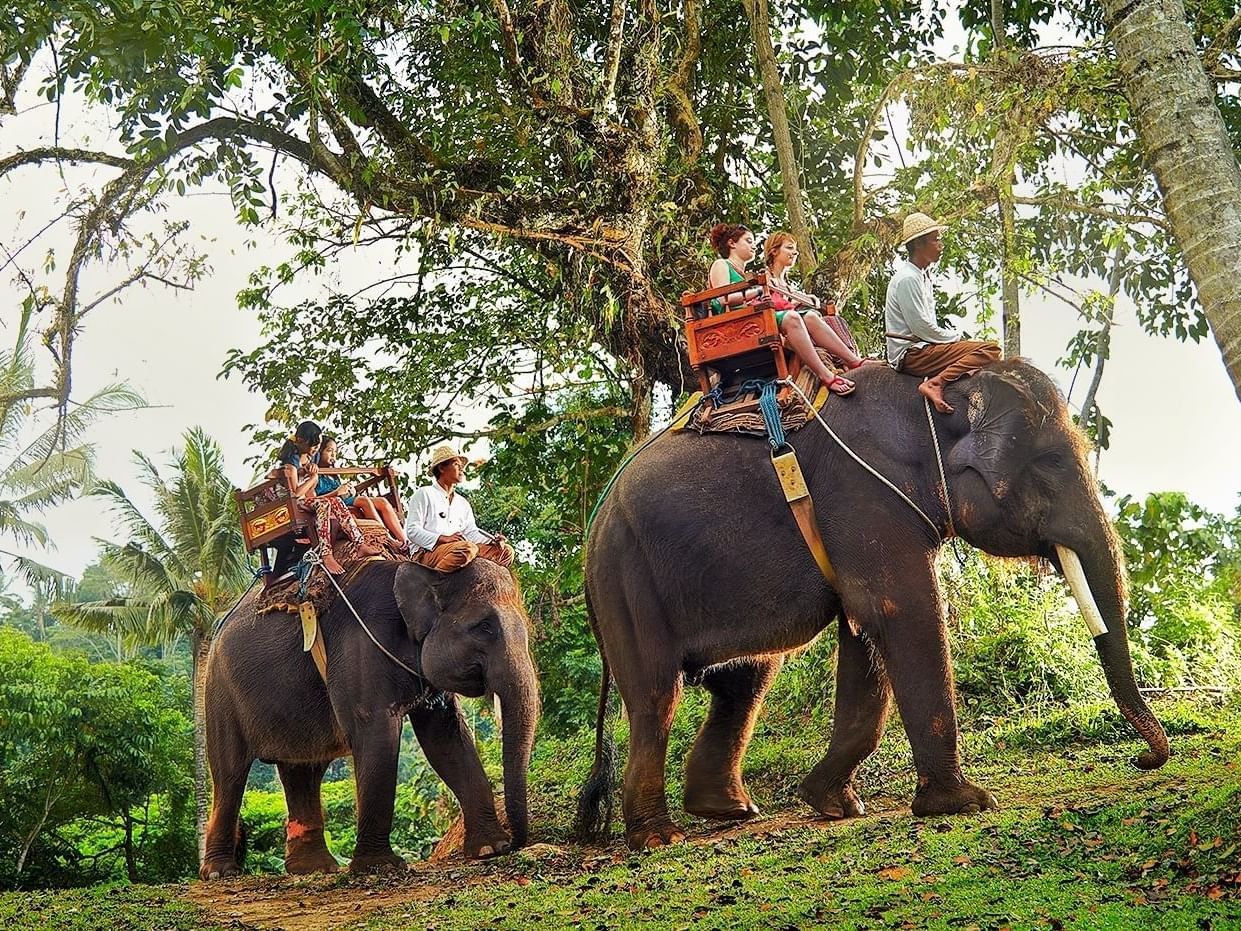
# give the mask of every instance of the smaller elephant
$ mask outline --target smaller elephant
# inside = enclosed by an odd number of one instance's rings
[[[302,629],[294,617],[256,613],[256,595],[247,595],[215,640],[208,659],[205,693],[208,753],[215,794],[200,877],[209,880],[237,874],[238,817],[248,772],[255,758],[276,763],[288,805],[286,868],[289,873],[335,871],[338,865],[325,844],[320,784],[327,767],[338,756],[353,756],[357,802],[357,842],[351,872],[404,864],[390,846],[401,727],[407,715],[427,759],[459,801],[465,821],[465,854],[484,858],[523,846],[528,835],[527,773],[539,709],[537,681],[528,646],[528,621],[515,579],[506,568],[482,559],[448,576],[409,563],[375,562],[363,568],[344,592],[379,644],[418,675],[403,669],[371,639],[343,600],[338,598],[320,620],[327,653],[327,685],[302,649]],[[456,697],[494,694],[503,712],[502,744],[507,832],[501,823],[491,788]]]

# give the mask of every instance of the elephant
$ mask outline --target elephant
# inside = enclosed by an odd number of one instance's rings
[[[286,871],[293,873],[336,870],[337,865],[325,843],[320,784],[330,761],[352,753],[357,796],[357,842],[350,871],[400,866],[403,862],[390,846],[401,727],[407,714],[427,760],[458,799],[465,821],[465,855],[484,858],[522,847],[528,838],[527,773],[539,711],[538,683],[528,647],[528,621],[513,574],[492,561],[480,559],[446,576],[411,563],[379,560],[363,566],[343,591],[380,645],[417,675],[402,668],[373,642],[340,596],[319,618],[327,656],[326,686],[303,647],[302,627],[294,616],[256,613],[257,594],[247,594],[217,636],[207,659],[205,695],[208,756],[215,792],[200,877],[209,880],[237,874],[238,818],[248,772],[255,758],[276,763],[287,801]],[[502,748],[507,832],[499,819],[492,791],[456,696],[478,697],[491,693],[503,711]]]
[[[709,711],[685,763],[684,808],[690,814],[722,820],[746,819],[759,813],[742,781],[741,764],[762,702],[788,651],[806,644],[835,620],[839,629],[834,725],[825,754],[800,783],[799,796],[825,818],[840,819],[865,813],[853,779],[861,762],[878,747],[893,695],[911,745],[918,781],[911,809],[916,816],[973,812],[997,806],[996,798],[962,775],[951,661],[934,563],[943,539],[953,534],[994,556],[1040,556],[1065,574],[1083,612],[1107,625],[1093,640],[1113,699],[1149,747],[1135,761],[1140,768],[1156,768],[1168,760],[1168,738],[1135,684],[1125,627],[1126,583],[1118,542],[1085,459],[1086,446],[1052,380],[1024,360],[992,364],[946,389],[954,414],[931,414],[917,390],[917,380],[880,365],[855,372],[857,391],[848,399],[829,398],[822,416],[839,438],[911,500],[907,503],[849,456],[817,422],[788,435],[805,477],[834,576],[830,584],[817,566],[782,494],[765,441],[722,434],[667,433],[637,451],[599,505],[587,538],[586,603],[605,665],[593,770],[579,801],[578,836],[598,838],[605,831],[608,770],[604,723],[609,674],[622,697],[631,732],[621,797],[627,842],[635,849],[672,843],[685,837],[668,813],[664,772],[670,727],[684,684],[701,684],[710,694]]]

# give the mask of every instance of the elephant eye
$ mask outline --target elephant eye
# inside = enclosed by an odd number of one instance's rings
[[[493,623],[489,618],[485,618],[472,625],[472,631],[479,635],[489,637],[494,636],[495,630]]]

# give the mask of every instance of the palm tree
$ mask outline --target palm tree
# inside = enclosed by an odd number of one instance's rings
[[[123,384],[108,385],[83,402],[73,402],[57,412],[56,422],[39,431],[34,423],[37,413],[31,394],[35,379],[30,326],[34,305],[27,301],[22,308],[12,349],[0,351],[0,539],[25,546],[52,547],[47,530],[34,516],[80,492],[91,480],[94,457],[94,447],[82,439],[89,427],[102,415],[143,406],[143,398]],[[69,578],[29,558],[7,550],[0,550],[35,591],[61,595]]]
[[[148,519],[117,482],[97,481],[91,493],[108,499],[112,511],[129,536],[126,542],[101,541],[102,559],[133,587],[132,597],[79,604],[60,602],[54,607],[57,618],[90,630],[122,633],[134,644],[168,644],[187,636],[191,644],[195,741],[195,782],[198,836],[201,856],[209,797],[206,761],[204,687],[207,653],[216,621],[237,601],[251,579],[230,483],[225,474],[220,446],[199,427],[186,431],[184,450],[175,453],[167,478],[149,458],[135,451],[143,482],[154,495],[155,520]]]
[[[1167,214],[1237,394],[1241,400],[1241,284],[1236,273],[1236,258],[1241,249],[1241,168],[1219,108],[1215,87],[1205,70],[1181,0],[1106,0],[1102,7],[1143,150],[1159,184]],[[1214,45],[1206,54],[1218,65],[1219,51]],[[1227,25],[1219,38],[1228,35]]]

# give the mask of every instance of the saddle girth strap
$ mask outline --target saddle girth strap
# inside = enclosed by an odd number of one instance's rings
[[[835,588],[836,576],[819,532],[812,499],[794,451],[790,446],[787,452],[777,455],[773,449],[772,462],[787,502],[803,538],[817,566],[828,583]]]

